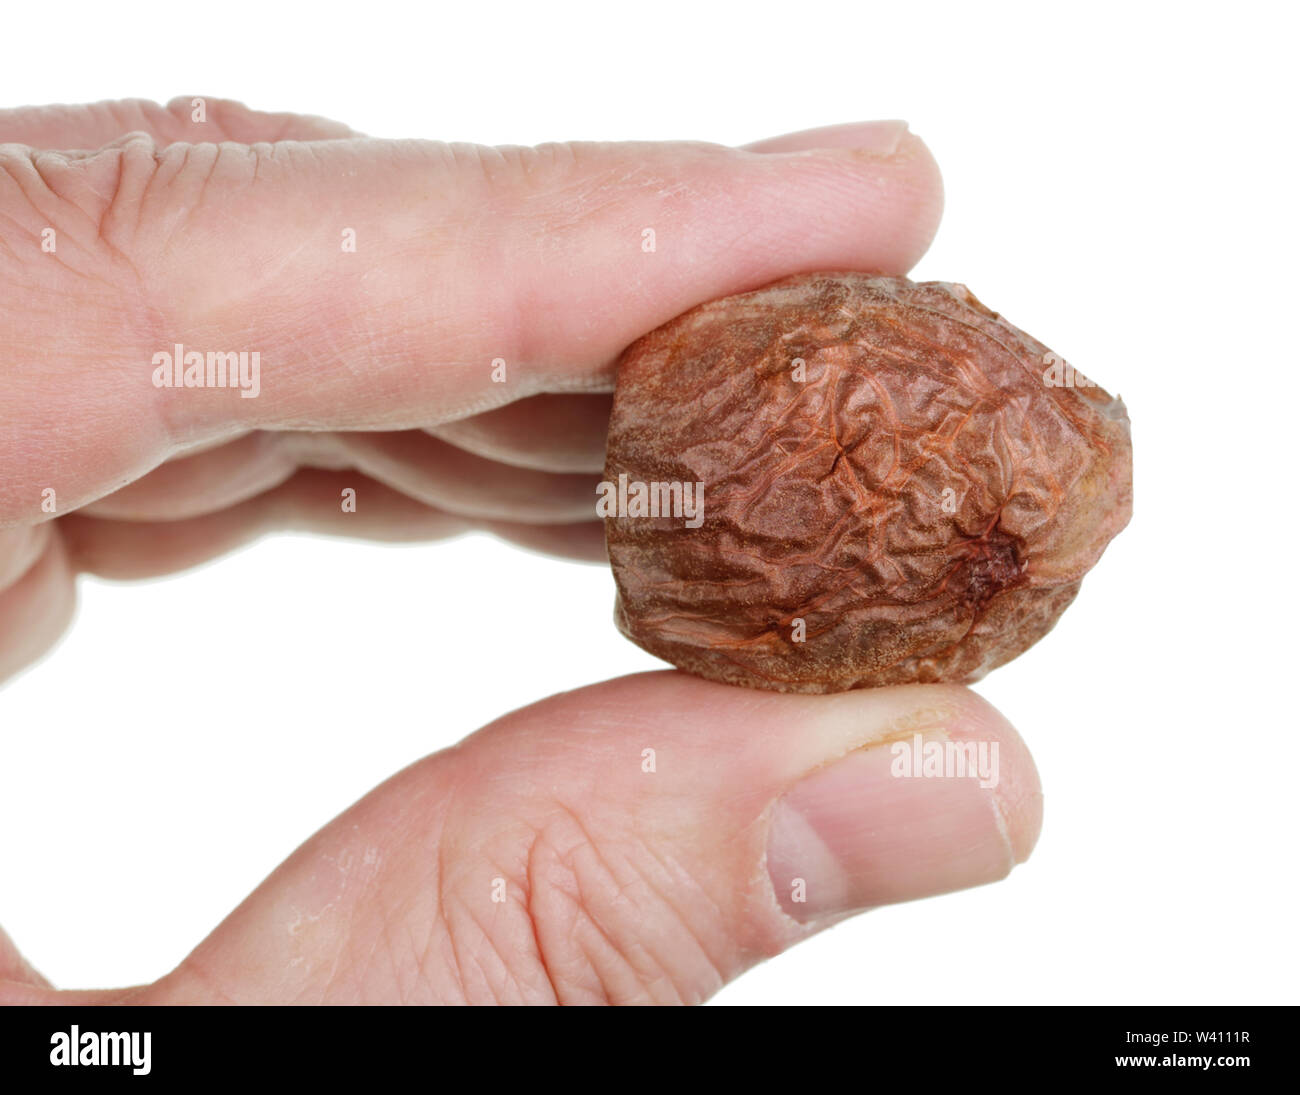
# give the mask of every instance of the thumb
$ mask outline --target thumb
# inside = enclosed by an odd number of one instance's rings
[[[755,963],[856,911],[995,881],[1028,856],[1041,824],[1041,796],[1034,766],[1017,733],[977,695],[956,686],[907,686],[828,696],[796,696],[744,691],[666,672],[621,679],[557,696],[501,719],[456,747],[415,764],[370,794],[306,843],[173,973],[134,998],[141,1002],[675,1003],[701,1001]],[[901,760],[919,744],[961,746],[947,751],[993,759],[979,765],[983,777],[910,778]]]

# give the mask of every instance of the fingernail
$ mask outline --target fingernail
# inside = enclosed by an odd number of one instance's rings
[[[777,897],[788,915],[802,922],[971,887],[1000,879],[1028,855],[1034,834],[1023,849],[1015,849],[1006,819],[1005,789],[997,787],[1000,743],[986,740],[981,761],[979,742],[935,733],[861,749],[802,779],[775,804],[769,833],[767,866]]]
[[[763,140],[744,146],[747,150],[768,153],[810,151],[824,149],[855,149],[872,155],[889,156],[894,154],[908,131],[908,125],[905,121],[890,120],[841,124],[794,132]]]

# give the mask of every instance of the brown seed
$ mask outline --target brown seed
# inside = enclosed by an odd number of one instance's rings
[[[1131,446],[1125,406],[982,304],[963,285],[846,273],[802,275],[696,308],[643,337],[621,357],[608,442],[605,503],[607,544],[618,591],[615,620],[624,634],[652,653],[694,674],[734,684],[796,692],[825,692],[906,682],[973,681],[1025,650],[1048,631],[1078,591],[1081,579],[1131,514]]]

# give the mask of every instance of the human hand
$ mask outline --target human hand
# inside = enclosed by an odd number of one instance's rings
[[[77,572],[136,578],[190,566],[261,533],[285,527],[382,538],[436,538],[479,527],[531,547],[595,561],[604,555],[594,504],[616,355],[630,341],[694,304],[806,270],[844,268],[904,273],[927,247],[941,208],[938,175],[922,143],[891,122],[796,134],[742,150],[683,143],[484,148],[362,139],[338,124],[209,101],[200,123],[188,98],[165,108],[139,103],[0,112],[0,201],[0,422],[0,673],[12,673],[50,646],[70,618]],[[1038,831],[1041,798],[1029,754],[1005,722],[964,688],[919,686],[817,698],[750,693],[666,672],[613,681],[543,701],[400,773],[309,840],[168,978],[138,989],[58,994],[0,943],[0,1001],[688,1001],[702,999],[751,963],[858,909],[992,881],[1028,854]],[[914,735],[1001,745],[998,786],[962,779],[894,779],[888,743]],[[227,388],[156,387],[154,355],[178,344],[198,350],[259,354],[257,397]],[[655,772],[643,771],[643,749],[655,749]]]

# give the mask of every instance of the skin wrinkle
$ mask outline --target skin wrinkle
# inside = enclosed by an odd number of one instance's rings
[[[113,137],[140,130],[155,134],[164,144],[182,141],[195,130],[191,118],[194,96],[178,96],[165,105],[142,99],[99,102],[87,105],[0,109],[0,131],[9,130],[11,139],[33,145],[56,134],[60,146],[78,154],[88,154]],[[207,120],[202,124],[205,131],[214,131],[227,140],[241,130],[260,129],[268,122],[275,122],[280,136],[297,130],[338,137],[353,134],[345,125],[311,115],[257,112],[228,100],[205,97]]]
[[[526,907],[537,956],[559,1004],[587,1002],[586,991],[572,974],[561,978],[555,970],[556,960],[549,952],[540,927],[546,919],[537,912],[537,896],[543,891],[539,878],[539,851],[543,837],[539,836],[530,843],[526,856],[528,885],[526,896]],[[566,868],[572,885],[569,889],[557,886],[553,878],[547,880],[545,888],[550,894],[561,893],[567,897],[577,916],[570,922],[569,939],[574,939],[574,924],[586,925],[595,930],[597,937],[607,945],[609,957],[633,971],[633,978],[637,976],[632,965],[622,954],[600,921],[585,908],[580,898],[580,885],[571,866],[560,857],[557,862]],[[606,1000],[617,1000],[617,995],[611,991],[607,975],[601,972],[602,963],[593,956],[589,946],[576,945],[573,954],[581,956],[599,994]]]
[[[445,820],[462,815],[474,799],[462,800],[459,792],[460,780],[457,776],[442,788],[437,809],[444,822],[437,828],[437,877],[432,891],[436,901],[434,920],[444,926],[444,956],[450,958],[450,966],[463,1001],[472,1002],[475,998],[475,983],[467,979],[469,961],[483,972],[482,989],[499,995],[478,956],[484,946],[496,957],[502,972],[501,986],[509,984],[515,977],[510,958],[498,940],[502,919],[506,920],[508,933],[510,918],[502,915],[517,906],[526,913],[527,895],[522,906],[511,894],[512,887],[527,889],[518,872],[503,868],[497,861],[490,868],[496,877],[505,878],[508,901],[490,910],[491,922],[483,920],[482,897],[467,898],[460,893],[460,881],[447,873],[447,849],[456,842],[458,834],[447,831]],[[475,929],[476,940],[472,949],[467,952],[463,926],[466,921]],[[524,981],[518,981],[521,991]]]
[[[158,182],[159,155],[152,139],[128,139],[120,148],[108,153],[109,161],[116,165],[117,171],[109,199],[99,218],[98,235],[131,269],[138,287],[142,290],[146,282],[142,271],[131,262],[124,247],[128,244],[134,245],[140,235],[146,209],[149,205],[149,189]],[[134,214],[128,231],[123,206],[129,207]],[[112,236],[121,237],[122,245],[114,244]]]
[[[451,921],[447,914],[448,907],[447,892],[446,849],[448,842],[443,831],[440,829],[434,833],[435,853],[435,873],[431,889],[435,905],[431,917],[434,922],[444,925],[446,942],[452,950],[452,957],[459,972],[459,958],[455,951],[455,942],[451,936]],[[453,779],[445,792],[449,807],[456,797],[456,783]],[[455,983],[463,984],[463,979],[458,976]]]
[[[509,989],[514,987],[506,957],[496,942],[497,933],[486,920],[477,903],[457,902],[456,906],[461,915],[450,919],[447,943],[454,965],[459,1000],[466,1003],[488,1002],[502,1004],[525,1002],[523,993],[512,994]],[[495,977],[488,969],[482,956],[485,952],[496,959],[499,972]],[[470,925],[472,942],[466,940],[465,922]],[[511,907],[509,901],[503,908]]]
[[[406,984],[406,1000],[413,1002],[419,1001],[419,992],[421,985],[429,982],[429,971],[426,964],[427,949],[418,945],[415,934],[415,918],[407,917],[402,925],[408,960],[403,964],[399,964],[394,956],[393,965],[393,976],[398,982]]]
[[[505,903],[486,905],[483,900],[490,894],[465,893],[461,879],[448,880],[453,889],[443,894],[448,908],[457,910],[455,914],[446,916],[448,946],[454,963],[459,994],[467,1002],[476,1002],[486,994],[496,1002],[514,1002],[525,998],[521,990],[513,995],[507,991],[511,986],[519,988],[508,952],[501,941],[503,920],[508,934],[513,913],[521,906],[510,890],[515,881],[515,873],[503,867],[499,860],[492,858],[486,862],[491,875],[506,880],[506,899]],[[481,885],[481,871],[468,876],[476,886]],[[495,959],[495,968],[490,970],[485,958]]]
[[[128,300],[133,286],[138,298],[144,282],[138,268],[124,252],[114,245],[109,233],[112,215],[121,181],[120,158],[116,152],[111,155],[119,165],[118,184],[114,189],[114,196],[102,211],[99,218],[90,218],[96,234],[93,245],[105,247],[118,271],[127,271],[130,275],[130,284],[127,290]],[[34,153],[32,163],[33,168],[51,194],[57,193],[53,183],[40,174],[40,166]],[[170,438],[171,432],[166,425],[164,416],[160,415],[154,420],[163,426],[163,434]],[[147,307],[140,310],[140,319],[146,319],[151,315]],[[113,288],[112,284],[104,278],[95,276],[94,280]],[[156,412],[160,411],[161,401],[155,398],[152,402]],[[75,213],[86,215],[86,211],[67,205]],[[161,463],[168,454],[166,445],[164,452],[156,462]],[[140,324],[147,329],[150,323]]]
[[[420,970],[420,958],[417,952],[410,917],[399,923],[388,917],[381,917],[381,929],[387,963],[387,974],[394,989],[394,994],[399,1004],[421,1004],[420,979],[412,976],[412,971]]]
[[[697,949],[696,957],[712,975],[714,985],[719,989],[727,981],[712,954],[711,947],[700,935],[682,908],[673,904],[674,911],[683,924],[687,926],[687,936]],[[673,878],[684,878],[690,881],[694,876],[671,853],[667,844],[663,853],[657,853],[649,841],[637,840],[637,852],[659,867],[669,884]],[[697,896],[707,903],[704,920],[722,924],[726,920],[723,906],[704,885],[698,883],[692,891],[692,896]],[[654,892],[663,894],[665,900],[670,900],[666,895],[674,891],[667,884]]]
[[[647,974],[636,964],[635,955],[642,955],[650,964],[657,980],[666,978],[667,963],[661,958],[652,955],[642,942],[633,938],[617,944],[597,913],[596,902],[584,892],[589,886],[584,886],[584,875],[574,862],[570,868],[576,887],[576,897],[579,907],[586,912],[586,919],[594,924],[616,954],[622,957],[642,985],[648,987]],[[597,864],[614,883],[616,888],[611,896],[599,899],[602,903],[616,905],[638,881],[645,886],[647,881],[639,873],[631,861],[626,862],[627,867],[637,875],[636,882],[624,882],[619,880],[601,845],[597,844],[577,813],[569,807],[561,806],[565,817],[576,826],[583,842],[574,848],[578,851],[586,850],[594,855]],[[664,904],[671,904],[648,884],[645,888]],[[562,855],[572,858],[572,850]]]
[[[601,909],[640,908],[631,895],[639,890],[652,895],[657,903],[668,900],[629,859],[622,862],[636,877],[624,880],[574,809],[557,804],[558,812],[531,835],[524,857],[528,885],[524,904],[532,925],[538,958],[557,998],[562,1002],[582,1002],[585,998],[586,977],[577,980],[567,971],[577,954],[585,954],[585,965],[606,1000],[618,1002],[624,990],[611,980],[606,965],[612,959],[646,993],[654,984],[673,981],[664,955],[652,955],[636,938],[622,939],[622,931],[601,914]],[[561,960],[554,941],[541,929],[546,925],[556,926],[551,904],[561,895],[573,918],[564,934],[565,947],[578,947]],[[606,946],[596,953],[582,943],[581,925],[589,927]],[[589,871],[592,864],[599,869],[598,877],[614,887],[612,893],[595,893]],[[717,972],[700,939],[688,930],[710,970]],[[688,928],[689,920],[674,910],[671,923]],[[643,910],[635,918],[644,921],[647,917]],[[593,857],[588,866],[582,866],[587,856]],[[570,834],[562,839],[562,830]]]
[[[536,1002],[540,995],[545,1003],[564,1003],[561,985],[554,975],[538,934],[538,920],[533,907],[535,888],[530,857],[536,844],[536,831],[531,824],[524,822],[527,831],[522,852],[511,848],[511,858],[518,861],[512,869],[505,868],[498,862],[495,867],[496,876],[505,880],[507,901],[491,911],[492,925],[484,924],[481,918],[485,915],[480,902],[471,903],[473,922],[480,925],[484,940],[499,963],[498,987],[492,990],[499,997],[508,989],[514,989],[510,999],[522,1002]],[[514,948],[507,947],[499,938],[504,934],[507,938],[521,920],[528,930],[519,933],[531,944],[523,956]]]
[[[18,254],[10,245],[3,230],[6,224],[17,224],[0,209],[0,249],[7,258],[11,260],[14,266],[20,267],[21,263]]]
[[[20,158],[0,149],[0,173],[14,183],[29,209],[34,215],[38,224],[55,228],[60,235],[65,235],[79,248],[85,248],[86,244],[64,226],[65,217],[51,214],[38,203],[32,192],[32,188],[23,182],[27,172],[15,169],[16,164],[26,164],[50,198],[59,198],[37,163],[44,154],[26,148]],[[32,249],[49,259],[75,277],[93,281],[103,280],[71,266],[60,257],[58,251],[47,253],[39,250],[40,230],[35,227],[28,229],[12,216],[12,211],[0,211],[0,220],[13,226],[24,235]],[[21,270],[27,269],[27,264],[7,241],[0,239]]]
[[[576,174],[572,181],[547,193],[547,231],[534,237],[543,245],[553,238],[564,238],[564,234],[576,239],[587,233],[603,232],[607,227],[605,223],[611,212],[617,214],[628,190],[655,188],[643,181],[634,183],[628,176],[637,172],[620,173],[617,164],[605,173],[589,178]],[[567,167],[571,170],[578,167],[577,157],[571,154]],[[549,164],[547,170],[553,170],[556,164]]]
[[[632,991],[613,988],[607,973],[600,978],[602,997],[607,1002],[617,1004],[644,1003],[681,1004],[684,998],[679,990],[666,962],[653,954],[641,941],[633,937],[617,939],[604,926],[600,917],[590,913],[583,919],[594,926],[608,945],[616,963],[627,969],[629,979],[636,986]],[[669,990],[666,996],[656,995],[656,987],[668,985]],[[684,982],[694,977],[693,972],[689,977],[681,977]]]
[[[191,200],[187,212],[188,219],[205,211],[205,198],[210,181],[220,165],[224,145],[190,144],[182,146],[182,163],[178,173],[186,174],[194,160],[200,156],[205,160],[209,160],[198,184],[198,191]],[[252,157],[255,178],[258,156],[250,149],[248,154]]]
[[[48,214],[42,207],[36,196],[37,193],[50,197],[55,196],[39,166],[38,162],[43,154],[37,150],[20,148],[16,156],[3,149],[5,154],[0,157],[0,165],[4,166],[6,175],[16,186],[29,207],[41,218],[48,220]]]
[[[355,965],[358,984],[355,993],[355,998],[360,998],[362,986],[362,974],[374,968],[375,954],[381,951],[387,959],[387,976],[398,1005],[408,1004],[409,1000],[399,972],[396,949],[392,939],[389,922],[386,917],[381,917],[370,953],[366,960]]]

